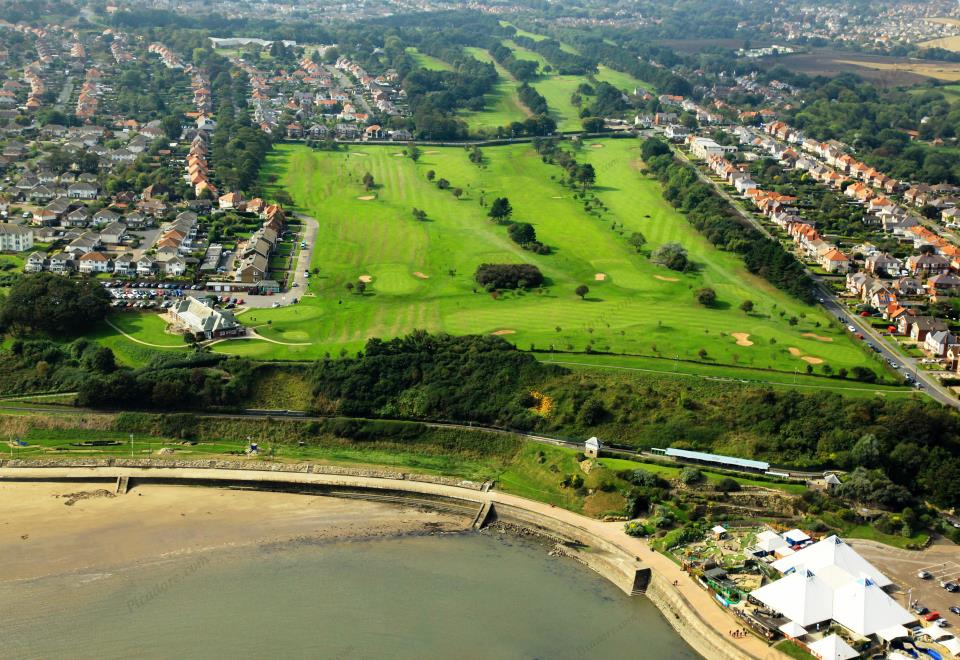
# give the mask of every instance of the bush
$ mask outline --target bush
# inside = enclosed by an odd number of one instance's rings
[[[657,264],[676,271],[683,272],[689,270],[691,266],[686,249],[681,245],[677,243],[667,243],[654,250],[650,257],[653,262]]]
[[[481,264],[477,269],[474,277],[479,284],[487,288],[498,289],[534,288],[543,284],[544,280],[543,276],[537,267],[531,264]]]
[[[721,492],[736,492],[741,490],[740,484],[734,479],[730,477],[725,477],[717,484],[716,489]]]
[[[698,468],[690,466],[683,468],[680,473],[680,479],[683,484],[690,485],[701,483],[705,478]]]

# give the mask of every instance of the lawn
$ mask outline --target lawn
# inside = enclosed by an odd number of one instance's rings
[[[319,219],[321,240],[314,250],[312,264],[320,273],[309,281],[310,294],[297,306],[256,311],[262,334],[282,342],[310,344],[293,347],[250,340],[219,343],[216,350],[266,359],[311,359],[360,349],[368,338],[398,336],[417,328],[459,334],[496,332],[520,347],[584,352],[588,349],[777,370],[793,374],[806,369],[807,359],[824,360],[835,369],[867,363],[866,355],[818,309],[799,303],[747,272],[738,256],[718,251],[663,200],[658,183],[640,173],[638,141],[606,140],[582,149],[577,158],[593,162],[598,174],[597,193],[610,210],[601,219],[587,214],[571,190],[552,180],[560,170],[543,163],[528,144],[484,148],[484,168],[473,165],[462,148],[428,148],[417,162],[397,156],[397,147],[366,146],[343,152],[315,152],[301,145],[278,145],[263,172],[277,177],[303,210]],[[472,278],[478,264],[489,262],[535,263],[549,280],[544,289],[493,297],[476,286]],[[516,219],[533,223],[540,240],[555,249],[552,255],[534,255],[510,241],[504,228],[489,221],[480,200],[502,195],[509,197]],[[631,248],[625,238],[633,231],[643,231],[651,249],[665,242],[682,242],[698,266],[697,272],[682,275],[658,266]],[[704,285],[715,288],[720,302],[711,309],[696,303],[693,292]],[[428,169],[465,191],[460,200],[427,181]],[[373,278],[364,296],[348,292],[345,287],[363,275]],[[367,200],[360,179],[368,170],[376,179],[375,199]],[[590,294],[582,301],[572,292],[579,284],[589,284]],[[745,298],[754,301],[754,313],[747,315],[737,309]],[[427,222],[413,220],[411,208],[426,210]],[[752,346],[736,340],[730,333],[747,333]],[[795,327],[786,321],[797,316]]]
[[[408,47],[406,51],[420,67],[430,70],[443,71],[452,71],[453,67],[449,63],[429,55],[419,52],[415,47]]]

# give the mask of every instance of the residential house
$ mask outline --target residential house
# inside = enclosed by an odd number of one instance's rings
[[[923,350],[927,352],[931,357],[942,358],[946,357],[948,349],[952,346],[958,344],[957,337],[948,330],[929,331],[923,342]]]
[[[819,256],[818,262],[824,270],[830,273],[847,273],[850,269],[851,263],[849,258],[844,253],[837,249],[833,248],[828,250],[823,254]]]
[[[154,272],[155,266],[155,262],[153,258],[143,254],[136,262],[136,272],[138,276],[151,276]]]
[[[903,316],[898,326],[898,331],[902,334],[910,336],[914,341],[923,342],[929,333],[949,330],[948,329],[946,322],[940,319],[930,316],[919,316],[909,317]]]
[[[47,263],[46,254],[39,252],[32,252],[27,258],[25,262],[24,271],[30,273],[42,272],[46,267]]]
[[[916,296],[925,293],[924,287],[920,279],[912,277],[902,277],[895,281],[894,286],[902,296]]]
[[[117,245],[121,243],[126,235],[127,227],[125,223],[121,221],[115,221],[103,228],[100,232],[100,237],[103,243],[111,245]]]
[[[72,272],[74,267],[74,263],[69,253],[62,252],[54,255],[49,259],[49,270],[53,273],[64,274]]]
[[[163,269],[165,274],[172,277],[178,277],[183,275],[187,269],[187,264],[184,258],[179,256],[175,256],[164,262]]]
[[[125,276],[135,274],[137,271],[137,262],[131,253],[124,253],[114,259],[114,273]]]
[[[889,255],[890,254],[876,252],[867,257],[865,261],[865,270],[870,273],[876,276],[893,276],[898,274],[902,267],[902,262],[898,259]]]
[[[239,208],[243,200],[242,194],[235,192],[231,192],[219,197],[218,202],[219,208],[224,210],[235,209]]]
[[[927,253],[923,253],[918,255],[913,255],[907,259],[907,268],[915,277],[928,277],[939,274],[944,274],[950,272],[950,260],[942,255]]]
[[[111,272],[112,265],[108,256],[101,252],[88,252],[79,256],[78,263],[78,268],[80,272],[86,274]]]
[[[0,251],[9,252],[21,252],[32,249],[34,242],[34,233],[32,229],[11,223],[0,223]]]

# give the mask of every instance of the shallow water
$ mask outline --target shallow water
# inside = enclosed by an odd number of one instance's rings
[[[643,596],[628,598],[604,579],[570,559],[549,557],[545,546],[495,533],[395,538],[352,542],[300,542],[215,551],[145,564],[105,574],[74,575],[0,584],[0,658],[588,658],[625,657],[698,658]]]

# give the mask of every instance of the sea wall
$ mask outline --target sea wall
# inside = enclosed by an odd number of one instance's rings
[[[732,643],[703,622],[701,616],[668,579],[654,572],[646,591],[646,596],[661,612],[670,624],[685,641],[701,655],[712,660],[741,660],[749,657]],[[783,657],[777,650],[770,649],[769,658]],[[700,588],[689,582],[685,587]]]

